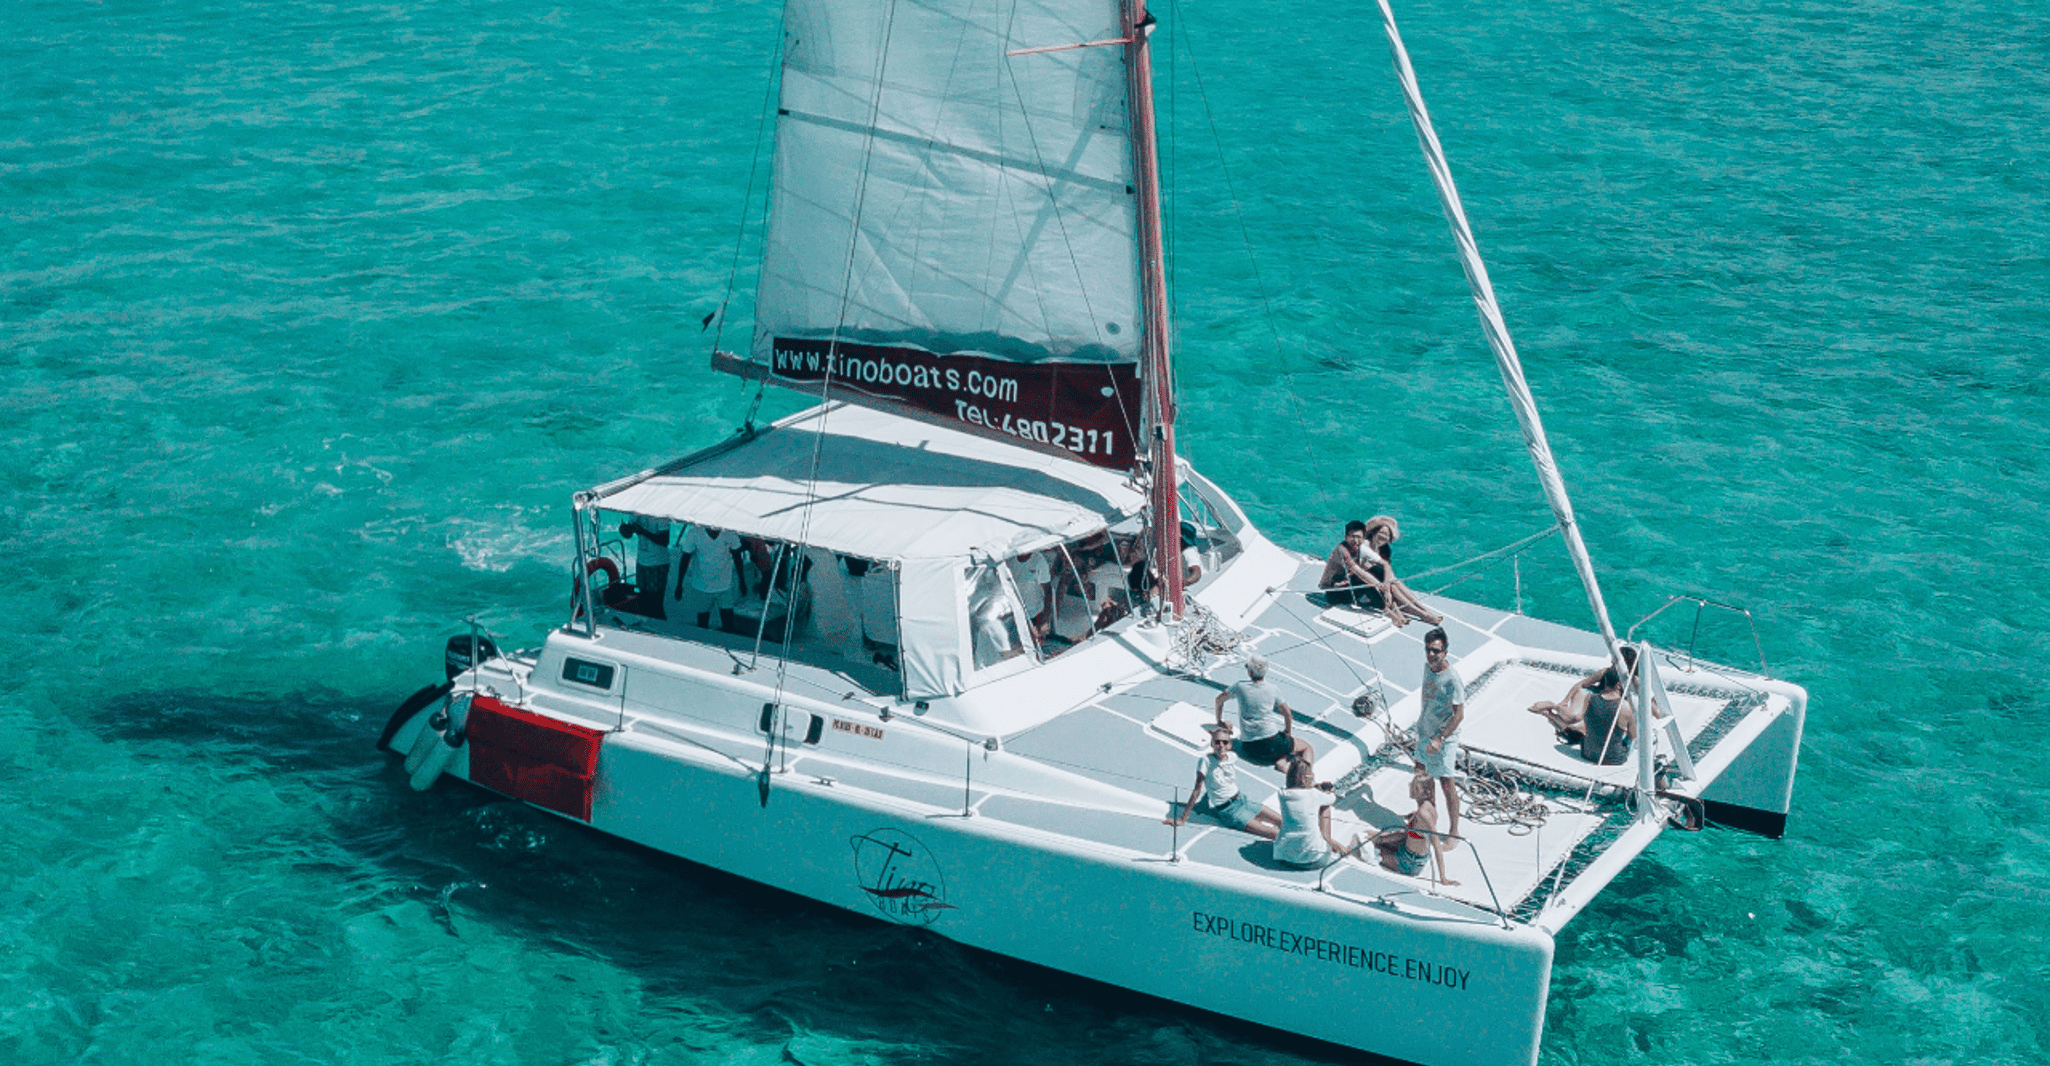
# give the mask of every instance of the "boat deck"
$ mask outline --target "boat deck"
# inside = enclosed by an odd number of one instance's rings
[[[1003,754],[980,770],[962,766],[963,751],[980,752],[981,740],[887,709],[894,701],[862,688],[849,673],[791,663],[784,674],[789,688],[853,711],[884,711],[893,731],[954,745],[941,760],[894,747],[786,744],[777,771],[936,817],[972,816],[1143,861],[1170,862],[1226,878],[1249,877],[1309,886],[1390,906],[1482,921],[1533,920],[1574,877],[1613,850],[1604,879],[1657,835],[1657,826],[1635,825],[1627,805],[1636,765],[1595,766],[1557,740],[1549,723],[1526,710],[1536,700],[1555,700],[1604,659],[1598,636],[1524,616],[1433,596],[1469,694],[1462,740],[1463,845],[1446,854],[1447,883],[1383,870],[1372,850],[1320,872],[1277,864],[1270,843],[1197,817],[1178,829],[1164,823],[1190,791],[1218,692],[1242,677],[1245,653],[1257,650],[1296,717],[1298,735],[1314,747],[1319,778],[1337,784],[1332,836],[1342,842],[1399,823],[1414,807],[1407,794],[1411,760],[1402,742],[1418,716],[1424,623],[1396,627],[1382,615],[1326,606],[1318,595],[1280,590],[1262,597],[1229,651],[1199,658],[1200,666],[1169,672],[1144,655],[1084,703],[996,739]],[[1759,733],[1745,720],[1776,715],[1788,702],[1751,675],[1661,655],[1659,665],[1680,731],[1695,762],[1710,774]],[[683,700],[658,707],[632,701],[592,723],[675,742],[741,767],[761,765],[763,742]],[[753,642],[711,634],[693,640],[620,633],[615,638],[658,646],[661,660],[737,676]],[[1241,763],[1239,780],[1250,796],[1277,811],[1281,773]],[[1300,564],[1288,587],[1311,588],[1322,564],[1292,556]],[[543,697],[545,709],[588,717],[590,712]],[[1114,628],[1110,639],[1135,648],[1145,641]],[[1706,781],[1674,786],[1690,794]],[[1554,928],[1571,913],[1548,915]],[[1373,705],[1355,712],[1363,693]]]

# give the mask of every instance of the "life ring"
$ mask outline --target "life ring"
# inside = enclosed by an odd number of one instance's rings
[[[585,568],[585,578],[603,571],[608,577],[608,587],[619,584],[622,580],[619,568],[611,559],[601,556],[587,561]],[[583,578],[574,578],[572,588],[573,620],[582,618],[584,600]]]

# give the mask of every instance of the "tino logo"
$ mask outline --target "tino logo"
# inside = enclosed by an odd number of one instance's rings
[[[884,828],[851,838],[857,883],[878,911],[895,922],[913,925],[931,925],[944,910],[954,909],[947,901],[943,872],[922,843],[900,830]]]

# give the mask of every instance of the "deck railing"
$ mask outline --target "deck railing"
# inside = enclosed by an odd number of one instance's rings
[[[1404,826],[1405,831],[1443,840],[1449,840],[1465,845],[1468,852],[1472,854],[1479,869],[1492,904],[1488,909],[1503,921],[1505,929],[1510,926],[1509,915],[1502,907],[1479,850],[1462,836],[1430,830],[1418,830]],[[1342,865],[1347,858],[1357,857],[1361,851],[1371,846],[1373,837],[1361,839],[1355,847],[1349,848],[1320,869],[1317,891],[1328,892],[1328,881],[1331,870]],[[1385,902],[1398,893],[1382,893],[1376,900]],[[1426,878],[1429,883],[1436,884],[1436,878]],[[1427,860],[1437,860],[1439,856],[1427,856]]]
[[[1680,668],[1682,672],[1691,673],[1697,660],[1695,652],[1703,610],[1711,607],[1741,615],[1748,624],[1760,666],[1760,675],[1768,678],[1772,677],[1762,649],[1762,643],[1754,617],[1748,609],[1688,594],[1677,594],[1669,597],[1664,604],[1641,618],[1630,627],[1625,637],[1626,641],[1633,641],[1638,630],[1678,603],[1691,601],[1695,606],[1695,613],[1686,649],[1686,664]]]

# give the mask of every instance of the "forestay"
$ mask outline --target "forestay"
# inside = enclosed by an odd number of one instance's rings
[[[939,415],[977,431],[1024,437],[1114,469],[1132,468],[1141,401],[1138,380],[1142,318],[1124,48],[1102,46],[1011,56],[1022,50],[1118,38],[1121,14],[1116,0],[976,0],[946,9],[902,0],[790,0],[786,7],[784,63],[769,227],[758,297],[753,359],[786,383],[819,382],[831,371],[836,396]]]

